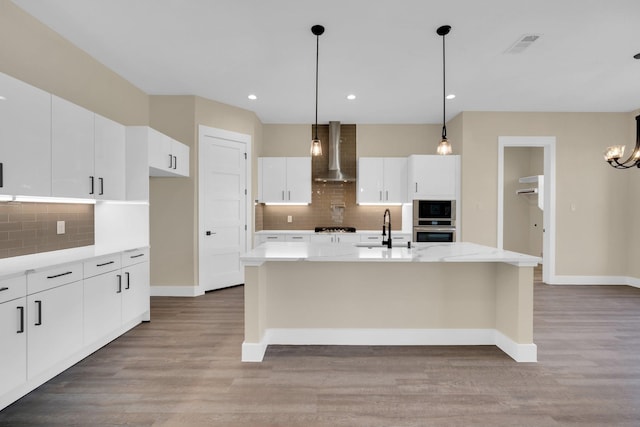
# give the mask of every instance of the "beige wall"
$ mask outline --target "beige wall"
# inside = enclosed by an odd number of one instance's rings
[[[412,154],[435,154],[437,146],[440,141],[441,126],[437,125],[396,125],[392,124],[384,125],[379,125],[357,124],[357,157],[403,157]]]
[[[618,171],[625,174],[628,181],[629,188],[627,196],[618,195],[619,202],[624,208],[628,208],[628,216],[624,226],[627,232],[627,275],[635,278],[640,279],[640,220],[640,196],[640,169],[635,168],[624,171]],[[632,137],[627,139],[627,150],[630,150],[635,140],[636,130],[636,124],[635,117],[640,115],[640,109],[633,112],[628,116],[628,120]]]
[[[75,103],[104,116],[126,125],[143,125],[148,123],[148,98],[146,94],[97,61],[7,0],[0,0],[0,71]]]
[[[310,144],[312,136],[312,125],[286,124],[265,124],[263,127],[263,134],[264,142],[262,151],[258,157],[305,157],[310,155]]]
[[[537,195],[517,195],[516,190],[538,186],[535,184],[522,184],[518,182],[521,177],[543,174],[543,148],[521,147],[507,147],[505,151],[504,180],[503,245],[505,249],[541,257],[542,245],[542,212],[537,206]]]
[[[462,163],[462,223],[464,240],[494,246],[496,242],[497,194],[497,145],[499,136],[556,136],[557,178],[556,186],[557,218],[556,273],[562,275],[621,275],[626,269],[626,243],[624,226],[630,218],[623,199],[630,194],[628,176],[610,167],[603,161],[602,152],[611,141],[627,141],[632,138],[628,113],[510,113],[464,112],[464,159]]]
[[[257,152],[261,152],[262,124],[253,112],[195,96],[150,96],[150,125],[154,128],[189,146],[190,146],[190,178],[151,178],[150,190],[151,283],[155,285],[174,286],[198,286],[198,126],[202,125],[250,135],[252,140],[252,170],[257,170]],[[257,175],[252,173],[252,182],[253,200],[257,192]],[[249,219],[249,223],[253,224],[253,219]]]

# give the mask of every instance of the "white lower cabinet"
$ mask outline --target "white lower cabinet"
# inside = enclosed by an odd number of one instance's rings
[[[26,274],[0,279],[0,410],[61,372],[134,326],[142,320],[149,320],[149,248],[145,248],[39,269],[31,270]]]
[[[96,276],[84,279],[84,343],[89,344],[95,342],[121,326],[121,309],[122,277],[119,270],[109,272]]]
[[[123,287],[122,296],[122,323],[125,324],[143,315],[144,320],[148,320],[149,304],[150,298],[149,291],[149,262],[146,261],[127,266],[123,265],[122,274]],[[148,259],[141,256],[140,260]],[[136,256],[124,254],[123,257],[128,256]],[[143,256],[149,256],[146,252]],[[125,264],[124,258],[122,263]]]
[[[360,242],[360,236],[355,233],[318,233],[310,236],[309,241],[315,243],[353,243]]]
[[[24,296],[6,301],[2,299],[6,294],[8,298],[14,298],[15,294],[8,296],[13,291],[12,287],[19,287],[23,296],[26,292],[26,275],[17,278],[0,281],[0,342],[2,346],[0,353],[0,396],[8,392],[26,381],[27,369],[26,298]]]
[[[44,373],[50,368],[54,367],[57,363],[66,359],[81,349],[83,344],[83,298],[82,281],[77,281],[40,292],[27,296],[27,345],[28,351],[27,364],[28,378],[30,379]]]

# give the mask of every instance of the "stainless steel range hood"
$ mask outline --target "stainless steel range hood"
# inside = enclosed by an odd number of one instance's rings
[[[318,177],[314,178],[316,182],[355,182],[355,177],[348,175],[341,170],[341,160],[340,147],[341,143],[340,136],[340,122],[336,121],[329,121],[329,135],[328,152],[329,160],[328,171],[321,173]]]

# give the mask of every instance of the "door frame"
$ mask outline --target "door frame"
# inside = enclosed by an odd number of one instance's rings
[[[197,222],[198,234],[197,238],[198,258],[198,265],[197,269],[198,275],[198,287],[201,293],[204,293],[204,288],[201,284],[200,278],[202,273],[200,266],[203,265],[201,244],[205,231],[204,223],[200,220],[204,215],[204,193],[204,186],[200,184],[204,182],[204,174],[205,168],[203,156],[200,156],[200,149],[206,137],[212,137],[244,144],[247,158],[245,180],[246,189],[245,202],[245,206],[246,210],[245,215],[247,228],[245,233],[246,247],[248,251],[251,247],[253,227],[253,223],[252,182],[252,140],[250,135],[206,126],[204,125],[198,125],[198,213]]]
[[[510,147],[542,147],[544,151],[544,178],[543,243],[543,281],[548,284],[555,283],[556,239],[556,136],[519,137],[511,136],[498,136],[498,193],[497,224],[497,247],[503,250],[504,228],[504,170],[505,148]]]

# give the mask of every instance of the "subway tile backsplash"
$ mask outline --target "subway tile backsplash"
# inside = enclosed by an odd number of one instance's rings
[[[95,241],[94,224],[94,204],[86,204],[44,203],[18,202],[1,202],[0,207],[0,258],[4,258],[85,246],[93,245]],[[65,221],[65,234],[57,234],[57,221]]]
[[[312,204],[304,206],[255,205],[256,230],[312,230],[317,226],[345,226],[354,227],[358,230],[381,230],[385,208],[389,208],[391,212],[393,229],[400,230],[402,226],[402,210],[400,206],[361,206],[356,204],[356,183],[318,183],[314,181],[312,185]],[[341,164],[343,172],[356,177],[356,125],[342,124],[341,129]],[[312,179],[328,169],[328,125],[318,125],[318,136],[322,142],[324,156],[312,158]],[[289,215],[293,218],[291,224],[287,220]]]

